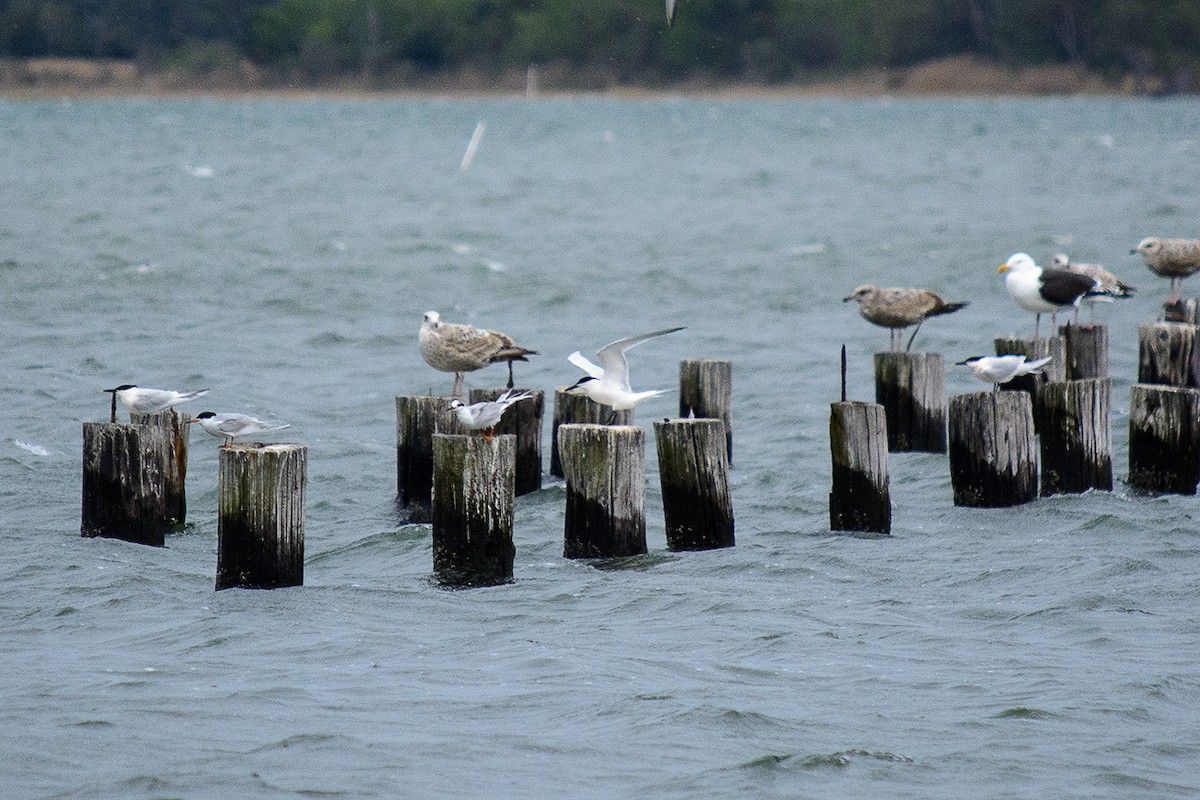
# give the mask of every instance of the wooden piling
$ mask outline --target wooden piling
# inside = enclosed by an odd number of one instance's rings
[[[1112,491],[1111,424],[1110,417],[1111,379],[1104,377],[1046,384],[1041,391],[1044,423],[1040,435],[1041,471],[1041,495],[1079,493],[1092,488]]]
[[[513,522],[518,442],[515,434],[498,435],[489,441],[478,435],[450,435],[438,433],[433,436],[434,484],[432,499],[432,536],[434,573],[441,585],[456,587],[492,586],[512,582],[514,561]]]
[[[890,534],[891,522],[890,484],[888,465],[888,434],[885,408],[880,404],[857,401],[832,403],[829,428],[832,463],[832,487],[829,497],[831,530],[860,531]]]
[[[944,361],[941,354],[925,352],[881,352],[875,354],[875,401],[884,407],[889,451],[911,451],[946,452],[946,413],[947,403],[944,380]]]
[[[728,441],[723,421],[711,418],[655,421],[654,425],[668,549],[674,551],[711,549],[734,546],[734,518],[728,478],[729,466],[727,452]]]
[[[559,444],[559,428],[564,424],[593,424],[627,426],[633,423],[633,409],[615,412],[616,416],[610,407],[593,401],[585,395],[567,392],[565,387],[555,389],[551,439],[551,454],[550,475],[557,477],[564,477]]]
[[[732,464],[733,443],[732,422],[732,362],[727,360],[689,358],[680,361],[680,377],[679,414],[681,418],[701,418],[718,419],[723,422],[726,441],[727,461]]]
[[[1197,337],[1200,327],[1184,323],[1161,322],[1141,324],[1138,329],[1139,355],[1138,382],[1145,384],[1157,384],[1189,388],[1200,388],[1200,349],[1197,345]]]
[[[438,433],[464,433],[449,405],[451,397],[417,396],[396,396],[397,497],[398,503],[412,522],[430,522],[433,478],[433,434]]]
[[[1038,494],[1037,467],[1031,396],[1025,392],[993,392],[989,391],[951,396],[949,405],[948,428],[949,461],[955,505],[981,507],[1013,506],[1035,500]]]
[[[188,439],[191,427],[188,423],[190,415],[170,409],[156,414],[130,414],[132,424],[155,426],[162,429],[163,452],[162,456],[167,512],[174,525],[181,525],[186,522],[186,484]]]
[[[165,473],[164,454],[167,448],[162,429],[156,426],[113,423],[85,422],[83,428],[81,535],[85,537],[103,537],[156,546],[164,546],[164,533],[175,525],[174,510],[169,507]]]
[[[218,554],[215,589],[240,588],[277,588],[303,585],[305,495],[307,475],[307,447],[299,444],[247,444],[219,448],[218,469]]]
[[[516,495],[520,496],[539,490],[542,485],[542,427],[545,393],[541,390],[511,389],[515,393],[527,392],[532,396],[528,399],[519,401],[507,409],[495,431],[497,435],[513,434],[516,438],[516,460],[515,487]],[[494,400],[509,389],[502,388],[477,388],[470,391],[470,403]]]
[[[566,510],[564,528],[564,558],[599,558],[637,555],[646,553],[644,500],[645,494],[644,431],[639,427],[590,424],[563,424],[559,429],[559,444],[566,487]]]
[[[1142,384],[1134,384],[1131,390],[1129,433],[1129,469],[1128,482],[1134,487],[1153,492],[1195,495],[1200,477],[1200,389]]]
[[[1064,339],[1058,335],[1045,338],[1014,338],[996,337],[995,342],[996,355],[1012,354],[1025,355],[1028,362],[1050,355],[1052,359],[1040,372],[1017,377],[1000,386],[1001,391],[1022,391],[1030,394],[1033,406],[1035,433],[1041,430],[1042,416],[1041,388],[1048,383],[1066,381],[1066,352]]]
[[[1064,342],[1065,356],[1065,380],[1077,380],[1108,377],[1108,343],[1107,326],[1100,324],[1066,325],[1059,329]]]

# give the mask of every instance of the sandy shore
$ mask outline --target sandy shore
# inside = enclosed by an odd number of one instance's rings
[[[630,97],[674,95],[716,97],[929,97],[946,96],[985,97],[1057,95],[1132,96],[1157,93],[1161,88],[1152,81],[1139,82],[1128,76],[1116,81],[1068,65],[1012,69],[969,56],[959,56],[899,69],[863,71],[839,76],[814,76],[786,83],[756,84],[696,80],[651,86],[621,84],[599,75],[580,75],[553,68],[540,69],[534,77],[524,72],[497,76],[472,73],[394,78],[378,86],[355,78],[328,84],[296,84],[270,78],[248,63],[235,70],[197,76],[165,72],[142,72],[133,62],[71,59],[0,60],[0,96],[17,99],[92,98],[125,96],[250,98],[257,97],[317,97],[357,99],[446,96],[471,97],[602,95]]]

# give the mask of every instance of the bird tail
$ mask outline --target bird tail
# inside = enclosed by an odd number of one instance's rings
[[[490,363],[519,361],[528,362],[526,356],[539,354],[538,351],[524,348],[515,346],[505,348],[499,351],[490,359]]]
[[[961,302],[956,302],[948,303],[944,302],[932,309],[926,316],[942,315],[954,312],[963,308],[970,304],[968,300]]]
[[[203,389],[192,392],[184,393],[180,402],[188,401],[205,395],[209,392],[209,389]]]
[[[1033,361],[1024,362],[1017,372],[1017,375],[1022,375],[1036,373],[1041,371],[1052,360],[1052,356],[1047,356]]]

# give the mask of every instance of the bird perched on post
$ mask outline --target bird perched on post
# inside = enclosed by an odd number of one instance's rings
[[[527,392],[515,394],[511,390],[507,390],[494,400],[479,402],[467,405],[457,398],[452,398],[449,404],[449,410],[453,411],[461,424],[468,430],[481,431],[485,440],[491,440],[495,433],[495,428],[508,408],[519,401],[534,396]]]
[[[1187,277],[1200,270],[1200,239],[1175,239],[1150,237],[1142,240],[1130,253],[1140,255],[1148,269],[1159,276],[1170,279],[1171,293],[1166,305],[1179,303],[1183,278]]]
[[[1083,296],[1095,291],[1096,280],[1091,277],[1056,268],[1042,268],[1025,252],[1014,253],[997,271],[1006,274],[1005,284],[1010,297],[1022,308],[1035,314],[1035,339],[1040,336],[1040,316],[1044,313],[1052,313],[1052,324],[1056,325],[1056,316],[1058,311],[1075,306]]]
[[[224,440],[223,448],[231,448],[236,437],[277,431],[290,428],[290,424],[286,423],[263,421],[251,416],[235,413],[216,413],[209,411],[203,411],[188,423],[199,423],[204,431],[212,437]]]
[[[879,288],[868,284],[857,287],[851,295],[843,298],[843,302],[854,301],[858,303],[861,316],[870,322],[890,329],[890,350],[898,352],[902,329],[912,325],[916,325],[905,349],[909,351],[922,322],[929,317],[951,313],[967,306],[968,302],[947,303],[938,295],[929,289],[917,288]]]
[[[160,412],[207,394],[208,389],[189,392],[182,392],[139,387],[131,384],[124,384],[111,389],[104,389],[104,393],[112,393],[126,408],[132,414],[151,414]]]
[[[956,363],[970,367],[974,376],[984,382],[993,384],[993,391],[997,391],[1000,385],[1020,376],[1040,372],[1052,359],[1051,355],[1026,363],[1026,355],[1005,355],[981,357],[975,356]]]
[[[652,390],[636,392],[631,389],[625,351],[647,340],[685,329],[681,327],[675,327],[620,339],[606,345],[596,352],[603,366],[597,366],[577,351],[568,356],[569,361],[588,373],[565,391],[574,391],[585,395],[594,401],[612,408],[612,419],[618,411],[632,409],[645,400],[665,393],[670,390]]]
[[[422,357],[431,367],[444,372],[453,372],[455,376],[451,397],[461,398],[464,372],[473,371],[494,363],[508,362],[509,374],[507,388],[513,388],[512,361],[527,361],[527,356],[538,352],[518,346],[508,335],[494,331],[479,329],[469,325],[442,322],[437,311],[426,311],[419,334],[419,346]]]
[[[1089,305],[1089,325],[1094,323],[1095,303],[1099,300],[1110,301],[1114,298],[1131,298],[1137,289],[1125,283],[1112,273],[1099,264],[1072,262],[1066,254],[1059,253],[1053,256],[1052,262],[1055,269],[1064,269],[1074,273],[1091,277],[1095,282],[1094,290],[1082,299]],[[1078,307],[1076,307],[1075,322],[1078,323]]]

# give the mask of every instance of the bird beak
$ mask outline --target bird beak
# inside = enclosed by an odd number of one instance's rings
[[[194,423],[200,421],[196,418],[192,418],[187,421],[188,424]]]
[[[853,299],[853,295],[851,295],[843,298],[843,302],[847,302]]]
[[[1009,265],[1006,262],[998,267],[998,273],[1003,273],[1009,271],[1010,269]]]
[[[1133,248],[1129,250],[1131,255],[1137,254],[1137,252],[1138,252],[1136,248]]]

